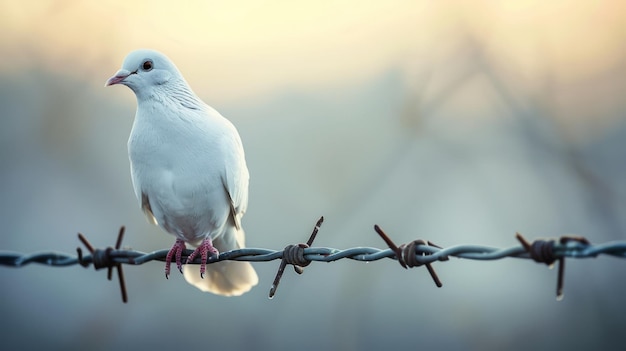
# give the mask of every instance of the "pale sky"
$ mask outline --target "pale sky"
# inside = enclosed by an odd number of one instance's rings
[[[475,37],[492,53],[511,68],[532,79],[550,69],[560,75],[573,78],[593,74],[623,58],[626,45],[626,15],[621,2],[599,1],[572,2],[568,1],[384,1],[322,1],[306,2],[282,1],[192,1],[180,2],[158,1],[51,1],[34,2],[0,1],[0,47],[3,53],[0,70],[11,71],[40,67],[85,79],[96,85],[102,84],[120,65],[127,52],[140,47],[148,47],[163,51],[174,60],[196,90],[221,101],[271,93],[278,90],[319,88],[329,84],[364,81],[391,69],[413,70],[440,62],[454,62],[452,46],[468,37]]]

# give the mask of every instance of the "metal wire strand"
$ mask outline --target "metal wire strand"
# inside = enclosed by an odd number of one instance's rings
[[[529,242],[520,234],[515,235],[521,245],[504,248],[476,245],[458,245],[445,248],[424,240],[415,240],[406,244],[396,245],[379,226],[375,226],[375,230],[390,248],[382,249],[367,247],[356,247],[345,249],[311,246],[323,221],[323,216],[316,224],[312,234],[306,244],[287,245],[283,250],[274,250],[259,248],[244,248],[221,253],[217,256],[209,258],[207,264],[228,260],[259,262],[282,260],[270,292],[271,299],[274,295],[287,264],[293,265],[296,272],[301,274],[304,267],[314,261],[323,262],[332,262],[343,259],[349,259],[362,262],[376,261],[387,258],[397,260],[404,269],[423,265],[427,268],[433,280],[438,287],[442,286],[441,282],[432,267],[432,263],[448,261],[450,257],[474,260],[497,260],[509,257],[533,260],[550,266],[555,262],[559,263],[557,283],[557,300],[563,299],[564,258],[594,258],[600,255],[626,258],[626,241],[617,241],[598,244],[592,244],[584,237],[563,236],[557,239],[539,239]],[[149,253],[120,248],[124,232],[123,226],[119,232],[115,246],[102,249],[96,248],[79,232],[79,238],[90,254],[83,254],[82,249],[77,247],[77,256],[56,252],[46,252],[27,254],[4,251],[0,251],[0,266],[21,267],[31,264],[38,264],[61,267],[80,265],[84,267],[92,266],[97,270],[104,268],[109,270],[108,277],[111,281],[112,269],[117,269],[123,302],[127,301],[126,289],[121,265],[140,265],[153,261],[164,261],[169,250],[165,249]],[[185,249],[182,257],[184,261],[194,251]],[[200,264],[200,258],[194,260],[191,264]]]

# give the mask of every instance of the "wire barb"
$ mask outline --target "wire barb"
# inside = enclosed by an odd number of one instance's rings
[[[311,260],[307,259],[304,254],[304,249],[308,248],[312,245],[323,222],[324,218],[322,215],[317,222],[306,244],[302,243],[294,245],[287,245],[283,251],[282,260],[268,295],[271,300],[275,295],[277,289],[287,264],[293,265],[295,272],[299,274],[303,274],[303,268],[307,266],[311,263]]]
[[[374,228],[381,238],[386,242],[389,247],[395,254],[396,258],[402,267],[406,269],[425,265],[431,277],[438,288],[442,288],[442,284],[432,265],[428,262],[420,262],[417,258],[418,253],[417,247],[421,245],[424,246],[433,246],[437,248],[442,248],[429,242],[428,243],[424,240],[415,240],[408,244],[404,244],[397,246],[382,229],[379,225],[375,225]],[[444,256],[439,260],[448,260],[448,256]],[[423,256],[428,255],[425,253],[420,254]]]
[[[96,270],[103,268],[108,268],[107,277],[108,281],[112,280],[112,268],[117,268],[119,283],[123,302],[127,303],[128,299],[123,271],[121,263],[116,263],[112,257],[112,252],[115,250],[120,250],[125,230],[124,225],[119,230],[116,242],[115,249],[108,247],[104,250],[100,249],[95,249],[82,233],[78,233],[78,238],[88,250],[91,254],[91,260],[83,256],[81,248],[77,247],[78,262],[84,267],[88,267],[90,262],[91,262]]]
[[[562,300],[564,296],[563,290],[564,284],[565,257],[556,255],[554,249],[556,241],[554,240],[547,240],[537,239],[530,243],[519,233],[516,233],[516,237],[533,260],[539,263],[543,263],[551,267],[552,267],[555,261],[558,261],[558,271],[557,278],[556,297],[558,301]],[[585,238],[581,236],[561,236],[558,242],[562,245],[567,245],[567,243],[572,242],[579,243],[585,246],[589,246],[591,243]]]

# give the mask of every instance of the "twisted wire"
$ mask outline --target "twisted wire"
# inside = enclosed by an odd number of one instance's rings
[[[274,296],[286,265],[292,265],[298,274],[303,274],[303,268],[314,261],[323,262],[332,262],[344,259],[366,262],[390,259],[397,260],[404,269],[425,265],[438,288],[442,285],[431,264],[446,261],[451,257],[463,259],[488,261],[509,258],[530,259],[542,264],[551,265],[558,260],[557,300],[563,298],[564,258],[594,258],[600,255],[622,258],[626,258],[626,241],[615,241],[598,244],[593,244],[583,237],[563,236],[558,239],[540,239],[529,242],[520,234],[515,235],[521,245],[504,248],[479,245],[457,245],[444,248],[424,240],[415,240],[406,244],[396,245],[378,225],[374,228],[388,246],[388,250],[370,247],[356,247],[344,249],[311,246],[323,221],[323,217],[318,220],[308,242],[288,245],[282,250],[275,250],[260,248],[245,248],[224,252],[209,258],[207,264],[229,260],[256,262],[266,262],[276,260],[282,261],[270,290],[269,298]],[[76,249],[78,254],[74,255],[58,252],[44,252],[27,254],[5,251],[0,251],[0,266],[21,267],[31,264],[37,264],[60,267],[79,265],[85,267],[92,266],[97,270],[108,267],[108,280],[112,279],[112,269],[117,268],[123,302],[127,301],[122,265],[140,265],[153,261],[165,262],[169,249],[158,250],[149,253],[120,247],[124,232],[123,226],[119,232],[115,247],[100,249],[94,248],[83,235],[79,233],[79,238],[90,253],[84,255],[80,247]],[[184,263],[193,250],[184,250],[182,257]],[[191,264],[200,264],[200,258],[196,258]]]
[[[421,263],[430,263],[438,261],[445,257],[454,257],[473,260],[497,260],[509,257],[525,259],[533,259],[523,246],[515,246],[507,248],[500,248],[478,245],[457,245],[446,248],[438,248],[430,246],[417,246],[415,260]],[[395,253],[390,249],[381,249],[370,247],[356,247],[345,249],[340,249],[325,247],[310,247],[303,249],[305,259],[310,261],[331,262],[346,259],[364,262],[376,261],[387,258],[396,260]],[[37,264],[61,267],[77,265],[86,263],[90,264],[94,263],[93,255],[83,255],[81,263],[76,255],[58,252],[44,252],[25,254],[7,251],[0,251],[0,266],[21,267],[30,264]],[[606,255],[621,258],[626,258],[626,241],[616,241],[599,244],[581,245],[570,245],[554,244],[555,255],[559,258],[592,258],[602,255]],[[219,258],[213,257],[209,258],[207,264],[228,260],[256,262],[265,262],[283,259],[284,250],[275,250],[259,248],[244,248],[220,253]],[[118,264],[140,265],[152,261],[159,261],[164,262],[168,249],[159,250],[148,253],[140,251],[126,249],[114,250],[109,252],[112,262]],[[188,249],[183,252],[183,262],[193,251]],[[191,264],[200,264],[198,258]]]

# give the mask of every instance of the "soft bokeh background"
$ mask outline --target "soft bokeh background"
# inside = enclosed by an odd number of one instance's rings
[[[247,1],[232,2],[78,1],[0,1],[0,249],[27,253],[52,250],[72,253],[79,244],[75,232],[83,232],[98,247],[112,246],[119,225],[127,225],[126,246],[146,252],[170,247],[174,239],[146,223],[133,195],[125,147],[136,105],[132,92],[124,87],[103,88],[104,82],[119,68],[126,53],[141,46],[161,50],[176,62],[196,92],[237,126],[244,142],[251,176],[249,212],[244,219],[249,246],[278,249],[305,240],[320,214],[326,217],[316,245],[340,248],[384,245],[371,228],[377,222],[399,243],[423,237],[444,246],[469,243],[506,247],[515,245],[516,230],[530,238],[580,234],[595,242],[623,240],[626,223],[626,11],[620,1]],[[131,302],[122,305],[116,282],[106,282],[105,273],[79,267],[59,268],[32,265],[19,269],[0,267],[0,341],[6,349],[91,350],[130,349],[322,349],[367,350],[410,348],[458,349],[606,349],[622,343],[626,312],[626,264],[616,258],[568,260],[564,301],[554,301],[556,272],[528,261],[512,259],[490,262],[454,260],[435,265],[445,287],[437,290],[423,268],[406,271],[390,260],[366,264],[345,260],[329,264],[312,263],[300,277],[288,269],[275,299],[266,296],[279,262],[255,264],[261,280],[259,286],[241,298],[225,298],[199,292],[177,275],[165,281],[161,262],[125,268]]]

